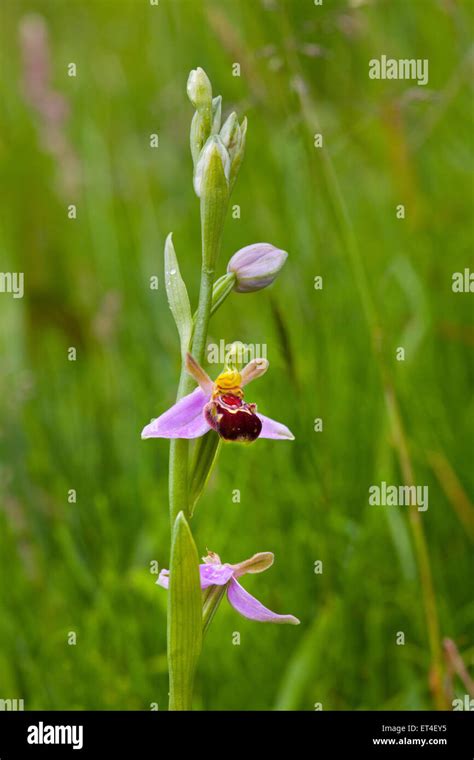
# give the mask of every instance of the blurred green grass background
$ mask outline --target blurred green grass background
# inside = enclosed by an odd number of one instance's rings
[[[199,282],[199,209],[192,187],[188,135],[192,110],[184,92],[189,69],[202,65],[223,97],[225,113],[233,109],[249,118],[246,156],[232,200],[241,207],[241,219],[227,219],[219,274],[234,250],[262,239],[290,251],[287,265],[272,289],[253,295],[233,295],[212,321],[210,339],[266,344],[272,369],[251,391],[261,411],[288,424],[297,437],[293,444],[260,441],[250,447],[226,446],[192,524],[200,554],[208,547],[233,563],[265,549],[276,553],[274,568],[244,582],[268,607],[300,617],[300,628],[251,624],[223,602],[206,640],[195,689],[198,709],[345,709],[426,709],[435,704],[429,687],[431,656],[413,531],[405,508],[368,507],[369,485],[404,482],[397,442],[384,398],[393,393],[398,403],[416,484],[429,485],[430,507],[421,517],[429,553],[440,636],[454,639],[468,667],[474,663],[473,541],[472,360],[472,295],[451,292],[452,273],[472,264],[472,93],[468,90],[472,3],[453,0],[340,0],[317,7],[309,0],[163,0],[154,8],[145,0],[5,0],[1,9],[3,106],[0,152],[2,175],[1,270],[25,272],[25,299],[0,294],[0,698],[24,698],[26,709],[149,709],[150,702],[166,708],[166,593],[154,585],[150,561],[168,566],[167,442],[139,440],[142,426],[173,402],[179,371],[178,341],[162,285],[163,243],[170,230],[194,304]],[[40,13],[48,27],[53,89],[69,104],[69,116],[48,145],[43,120],[25,93],[19,28],[30,12]],[[368,60],[383,54],[397,58],[429,58],[430,85],[420,88],[412,81],[369,81]],[[357,271],[362,262],[378,316],[367,325]],[[443,691],[447,702],[466,687],[444,669]],[[354,239],[337,204],[340,190]],[[313,147],[314,133],[324,134],[324,152]],[[159,149],[149,148],[149,134],[159,133]],[[66,218],[70,203],[77,204],[77,220]],[[406,348],[406,361],[395,361],[396,347]],[[405,203],[406,219],[398,221],[394,210]],[[68,63],[77,63],[77,77],[67,77]],[[159,291],[149,290],[153,274],[160,277]],[[324,420],[323,433],[312,430],[317,416]],[[234,61],[241,63],[241,78],[231,76]],[[68,489],[77,489],[77,503],[68,503]],[[77,362],[67,361],[70,346],[77,348]],[[313,289],[316,275],[324,277],[323,290]],[[67,645],[69,631],[77,632],[77,645]],[[398,631],[405,632],[405,646],[395,645]],[[231,643],[234,631],[241,632],[241,646]],[[241,490],[241,504],[231,501],[235,488]],[[316,560],[323,561],[323,574],[313,573]]]

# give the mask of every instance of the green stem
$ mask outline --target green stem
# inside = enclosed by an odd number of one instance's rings
[[[214,269],[206,264],[209,259],[216,260],[220,244],[221,234],[217,235],[212,241],[217,250],[209,250],[203,229],[203,262],[201,272],[201,281],[198,307],[195,317],[192,341],[192,354],[201,365],[203,362],[213,298]],[[169,489],[170,521],[172,526],[180,511],[183,511],[186,518],[190,518],[189,489],[189,441],[184,439],[176,439],[171,441],[170,448],[169,471]],[[177,396],[177,401],[192,390],[193,381],[182,364]]]
[[[229,196],[228,187],[219,150],[215,145],[212,150],[202,183],[200,208],[201,212],[202,261],[199,299],[192,340],[192,354],[199,363],[203,363],[212,304],[214,272],[222,237]],[[190,709],[193,675],[199,653],[195,659],[182,660],[174,641],[179,635],[179,594],[173,599],[170,595],[170,602],[168,606],[168,659],[170,678],[170,709]],[[190,516],[189,440],[177,439],[170,444],[169,479],[170,518],[172,527],[181,511],[186,521]],[[191,589],[190,594],[191,599],[194,582],[190,574],[192,568],[185,568],[184,563],[175,567],[173,571],[175,587]],[[179,399],[191,391],[193,383],[182,362],[177,398]],[[196,574],[194,590],[200,594],[199,579]],[[199,637],[202,633],[199,620]],[[191,542],[192,535],[188,525]]]
[[[203,264],[201,275],[201,281],[198,308],[197,310],[195,326],[192,343],[192,354],[199,364],[203,363],[210,317],[211,311],[213,287],[214,275],[214,269],[207,267]]]
[[[210,316],[212,316],[217,311],[234,289],[236,278],[235,274],[232,271],[231,273],[227,273],[216,280],[213,285],[212,300]],[[193,317],[192,337],[194,334],[194,328],[197,318],[197,311]]]
[[[189,516],[188,485],[189,441],[184,439],[176,439],[170,442],[169,475],[169,493],[170,515],[171,526],[181,510],[187,518]]]
[[[170,523],[172,528],[180,511],[188,518],[189,514],[189,469],[188,465],[189,459],[189,441],[186,439],[175,439],[170,441],[169,474],[169,491]],[[186,371],[184,365],[182,365],[177,395],[177,401],[192,390],[192,380]]]
[[[236,281],[236,275],[232,272],[225,274],[216,281],[213,286],[213,290],[211,312],[211,316],[214,314],[234,289]]]
[[[170,521],[172,526],[180,511],[183,511],[186,518],[190,518],[189,489],[189,441],[185,439],[176,439],[171,441],[170,448],[169,471],[169,487]],[[212,302],[214,271],[203,266],[201,274],[201,283],[198,308],[196,315],[195,326],[192,344],[192,354],[201,365],[203,362]],[[192,390],[193,382],[183,364],[178,388],[177,401]]]
[[[198,307],[194,327],[192,342],[192,352],[195,359],[202,365],[206,346],[208,327],[212,308],[214,275],[215,267],[219,252],[229,197],[228,184],[223,172],[222,159],[216,149],[210,159],[206,177],[203,183],[200,207],[202,252],[201,280]]]

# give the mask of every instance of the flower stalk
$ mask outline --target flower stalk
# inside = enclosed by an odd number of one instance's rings
[[[201,282],[198,306],[192,345],[192,353],[199,363],[203,362],[209,322],[211,312],[215,269],[220,247],[229,198],[229,189],[222,157],[217,138],[211,138],[212,142],[203,171],[200,203],[201,215],[202,255]]]
[[[197,160],[196,171],[200,172],[200,207],[202,251],[201,278],[197,312],[188,336],[188,347],[192,337],[192,350],[199,362],[203,361],[211,312],[215,266],[219,252],[229,197],[229,189],[221,150],[216,138],[209,138],[210,142]],[[178,438],[170,443],[169,478],[170,516],[172,526],[176,515],[182,513],[187,518],[191,517],[194,506],[207,480],[206,473],[200,470],[200,479],[194,478],[192,502],[190,502],[189,441]],[[193,679],[195,663],[188,662],[188,678],[176,678],[182,664],[174,641],[178,634],[180,605],[175,596],[171,594],[168,609],[168,659],[170,679],[170,710],[191,709]],[[188,83],[188,92],[197,109],[194,119],[199,119],[199,140],[212,127],[212,90],[208,79],[202,70],[197,70],[205,75],[197,77],[201,83],[198,87],[191,73]],[[192,593],[201,597],[196,561],[193,557],[194,569],[183,564],[176,568],[180,584],[192,588]],[[193,380],[187,373],[183,359],[177,399],[182,398],[190,389]],[[196,637],[202,637],[201,607],[199,621],[195,621]],[[220,100],[215,108],[220,121]],[[209,465],[209,471],[217,453],[216,449]],[[193,152],[193,133],[191,133],[191,144]],[[194,143],[193,159],[196,151],[196,143]]]
[[[267,244],[258,244],[236,253],[226,274],[215,280],[215,273],[231,191],[243,159],[247,125],[246,118],[240,125],[235,113],[231,114],[221,128],[222,98],[212,96],[212,86],[204,71],[200,67],[190,73],[187,86],[188,97],[196,110],[191,123],[190,145],[194,168],[193,185],[200,202],[201,242],[202,251],[200,288],[197,309],[193,317],[185,283],[181,275],[171,234],[165,242],[165,283],[168,302],[180,336],[181,370],[176,403],[143,429],[142,438],[170,438],[169,475],[169,498],[171,533],[170,571],[161,571],[158,583],[169,590],[168,615],[167,619],[170,710],[190,710],[192,706],[194,676],[202,645],[202,639],[224,595],[241,615],[263,622],[300,622],[293,616],[273,613],[250,595],[236,580],[246,572],[260,572],[273,562],[273,554],[266,552],[234,566],[221,564],[217,555],[210,553],[201,566],[189,523],[197,502],[205,487],[218,456],[222,440],[252,442],[256,437],[292,440],[294,436],[286,426],[258,413],[256,404],[244,402],[244,386],[265,373],[268,368],[266,360],[254,360],[241,370],[228,365],[213,382],[202,368],[210,318],[232,292],[248,292],[265,287],[273,282],[286,258],[286,253]],[[191,457],[190,439],[197,439]]]

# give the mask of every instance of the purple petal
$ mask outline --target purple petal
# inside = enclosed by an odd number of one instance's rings
[[[259,413],[258,416],[262,422],[262,429],[258,438],[294,440],[294,436],[291,432],[288,427],[278,422]]]
[[[281,615],[273,612],[264,606],[256,599],[252,596],[233,578],[232,578],[227,589],[227,594],[230,604],[243,616],[250,619],[262,622],[270,622],[282,624],[287,623],[297,625],[300,621],[292,615]]]
[[[160,573],[156,582],[159,585],[166,589],[170,588],[169,587],[169,570],[165,569],[163,569]]]
[[[233,574],[234,570],[232,566],[228,564],[199,564],[201,588],[205,589],[213,585],[224,585],[229,581]],[[166,589],[169,589],[169,570],[163,569],[160,573],[156,583]]]
[[[144,428],[141,435],[142,439],[159,437],[166,438],[196,438],[204,435],[210,428],[204,417],[203,408],[210,398],[198,387],[190,394],[184,397],[159,417],[154,420]]]
[[[219,565],[217,564],[201,564],[199,567],[200,571],[201,587],[203,589],[213,585],[224,585],[229,581],[233,574],[234,570],[232,566],[228,564]]]

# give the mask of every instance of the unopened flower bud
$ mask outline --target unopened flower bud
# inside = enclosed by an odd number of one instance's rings
[[[257,243],[245,247],[236,252],[229,261],[227,268],[228,273],[234,273],[236,278],[234,289],[238,292],[253,292],[265,288],[274,281],[284,264],[288,255],[286,251],[279,249],[268,243]]]
[[[198,197],[201,197],[203,190],[210,179],[211,174],[215,168],[217,161],[221,163],[222,169],[221,176],[223,176],[228,186],[230,167],[230,159],[227,150],[218,136],[212,135],[207,141],[202,150],[199,158],[197,162],[194,177],[194,188]]]
[[[191,123],[190,134],[190,147],[194,166],[196,166],[197,162],[198,161],[203,147],[208,137],[208,136],[205,132],[205,124],[201,114],[196,110]]]
[[[241,132],[236,113],[232,112],[226,120],[220,131],[220,136],[223,143],[227,149],[232,160],[236,148],[239,147],[241,138]]]
[[[210,111],[212,107],[212,87],[209,78],[202,68],[198,67],[197,69],[191,71],[188,78],[187,87],[187,93],[190,100],[194,107],[199,111],[205,109]]]
[[[232,149],[231,159],[230,182],[231,189],[232,188],[236,180],[244,157],[247,127],[247,118],[245,117],[239,127],[237,135],[237,141],[235,145]]]
[[[220,130],[221,126],[222,100],[222,96],[219,95],[212,99],[212,117],[211,134],[218,134]]]

